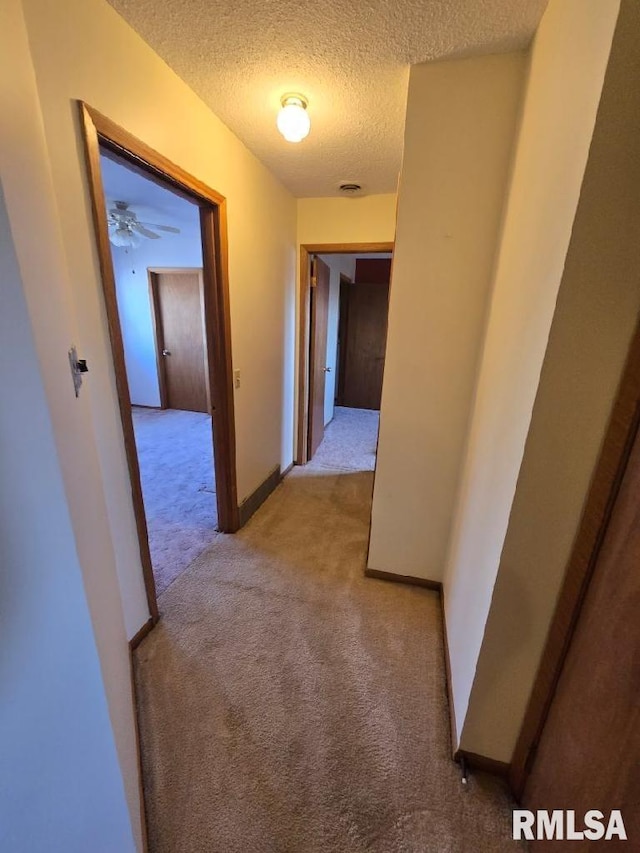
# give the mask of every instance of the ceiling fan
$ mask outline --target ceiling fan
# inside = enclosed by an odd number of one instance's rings
[[[134,211],[129,208],[129,203],[122,201],[114,201],[114,207],[107,210],[108,229],[110,242],[115,246],[133,248],[139,246],[142,242],[141,237],[152,239],[158,239],[162,236],[149,229],[152,228],[169,233],[180,234],[180,229],[172,226],[162,225],[139,221]]]

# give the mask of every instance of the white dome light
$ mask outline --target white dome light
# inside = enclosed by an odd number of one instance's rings
[[[137,248],[142,242],[141,237],[131,228],[124,226],[112,228],[109,229],[109,237],[110,241],[114,246],[126,248]]]
[[[281,100],[282,107],[278,113],[277,122],[277,126],[279,131],[287,141],[296,143],[301,141],[308,135],[310,128],[310,120],[307,110],[307,100],[301,95],[294,94],[283,96]]]

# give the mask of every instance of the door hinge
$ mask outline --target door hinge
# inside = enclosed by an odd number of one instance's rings
[[[314,289],[317,285],[317,268],[316,259],[314,256],[311,260],[311,264],[310,287]]]

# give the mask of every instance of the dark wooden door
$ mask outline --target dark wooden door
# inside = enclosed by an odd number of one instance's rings
[[[640,440],[636,434],[635,441],[595,564],[524,792],[523,805],[530,809],[575,809],[578,823],[587,810],[597,809],[608,815],[614,809],[621,810],[629,839],[628,850],[640,850]],[[572,849],[596,851],[608,850],[612,842],[602,841],[573,842]],[[557,841],[534,842],[533,848],[546,851],[565,850],[567,842]]]
[[[339,341],[342,353],[338,401],[341,406],[380,410],[386,342],[389,290],[389,283],[357,283],[344,285],[348,295],[346,300],[341,300],[341,308],[346,302],[347,318],[340,324],[341,334],[345,339]]]
[[[202,412],[210,412],[202,300],[202,279],[200,271],[189,271],[154,272],[151,277],[156,319],[156,335],[162,404],[169,408]]]
[[[308,460],[312,459],[324,436],[324,415],[327,348],[328,314],[330,283],[330,269],[320,258],[314,258],[313,265],[310,307],[309,412],[308,447]]]

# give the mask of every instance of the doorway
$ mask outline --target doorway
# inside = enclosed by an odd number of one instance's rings
[[[337,468],[357,466],[355,470],[374,470],[385,350],[391,263],[393,243],[375,244],[326,244],[301,246],[301,293],[297,463],[302,464],[311,461]]]
[[[152,624],[158,619],[157,588],[149,540],[150,520],[146,515],[141,474],[142,451],[139,455],[140,435],[156,417],[170,414],[176,420],[191,416],[203,418],[211,476],[215,475],[215,499],[209,503],[217,510],[217,530],[232,533],[239,527],[235,469],[235,443],[226,244],[226,199],[82,102],[80,106],[104,296],[143,573]],[[158,237],[181,232],[172,222],[135,216],[132,223],[128,202],[108,206],[101,167],[103,159],[122,162],[130,173],[167,193],[192,211],[197,228],[197,256],[187,269],[150,264],[131,264],[132,252],[141,239],[162,244]],[[125,295],[141,294],[143,280],[149,326],[145,329],[146,351],[137,353],[136,370],[132,370],[132,350],[142,339],[131,334],[122,309]],[[112,246],[125,249],[121,261],[137,282],[136,288],[118,288]],[[176,460],[175,441],[167,433],[164,460]],[[178,364],[167,369],[161,362],[173,357]],[[183,404],[185,409],[168,409],[168,402]]]
[[[340,282],[340,305],[338,325],[338,372],[336,386],[336,402],[338,406],[379,411],[381,402],[383,373],[385,359],[390,280],[391,274],[391,257],[356,257],[354,281],[342,274]]]

